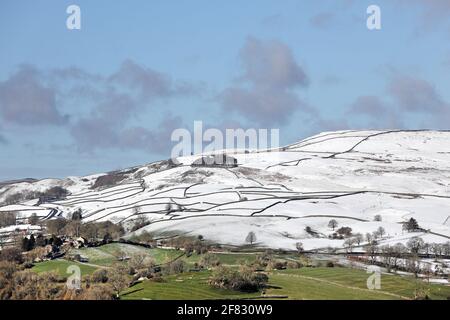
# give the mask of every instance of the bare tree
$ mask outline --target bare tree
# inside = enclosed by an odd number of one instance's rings
[[[382,260],[388,272],[391,272],[392,265],[393,261],[394,253],[394,248],[388,245],[387,245],[380,247],[381,252]]]
[[[131,257],[129,263],[130,267],[131,267],[136,270],[137,270],[141,269],[145,267],[145,261],[147,257],[147,255],[141,252],[137,252],[139,253],[134,253]]]
[[[377,246],[372,243],[365,246],[365,248],[366,253],[369,257],[370,259],[370,263],[374,264],[376,260],[376,256],[378,255],[379,250],[378,246]]]
[[[381,239],[383,236],[386,232],[384,228],[380,226],[377,230],[377,234],[380,236]]]
[[[329,221],[328,226],[330,228],[332,228],[333,232],[338,225],[338,222],[334,219],[333,219]]]
[[[360,244],[364,239],[363,235],[360,233],[356,233],[354,237],[355,239],[355,241],[359,247]]]
[[[345,248],[347,252],[347,253],[351,253],[353,250],[354,245],[356,242],[355,238],[349,238],[344,241],[343,245]]]
[[[408,241],[406,245],[409,250],[412,254],[418,254],[421,249],[423,248],[424,244],[424,242],[422,238],[418,237],[413,237]]]
[[[372,243],[373,239],[373,235],[370,233],[366,233],[366,237],[365,235],[366,240],[369,244]]]
[[[46,222],[47,230],[49,234],[60,235],[65,226],[68,224],[68,220],[58,217],[60,218],[49,220]]]
[[[443,255],[448,256],[450,256],[450,242],[446,242],[446,243],[442,245],[442,249]]]
[[[401,243],[397,243],[397,244],[393,246],[393,254],[392,265],[395,270],[398,266],[398,261],[404,257],[407,252],[407,248]]]
[[[296,245],[297,252],[300,253],[304,251],[303,243],[301,242],[297,242]]]
[[[17,217],[15,212],[11,211],[6,211],[4,212],[0,212],[0,227],[5,227],[16,224],[16,219]]]
[[[115,293],[117,299],[120,297],[120,292],[127,288],[129,284],[128,269],[126,266],[120,265],[115,265],[112,269],[108,270],[108,282],[111,286]]]
[[[443,246],[440,244],[436,243],[432,243],[431,246],[431,251],[433,254],[436,261],[442,254],[443,250]]]
[[[250,232],[249,232],[245,240],[245,241],[251,245],[256,241],[256,236],[254,232],[252,231]]]

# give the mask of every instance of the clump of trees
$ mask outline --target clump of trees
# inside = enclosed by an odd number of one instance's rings
[[[206,253],[206,254],[202,256],[200,260],[199,259],[198,267],[203,268],[208,268],[217,267],[221,264],[219,259],[214,255],[209,253]]]
[[[338,230],[330,235],[329,238],[334,239],[341,239],[348,238],[352,236],[352,229],[349,227],[344,227],[346,226],[339,228]]]
[[[145,216],[141,215],[142,216],[138,216],[135,220],[134,218],[134,223],[130,230],[132,232],[140,229],[150,224],[150,221]],[[138,215],[142,212],[141,211],[140,207],[137,207],[133,209],[134,215]]]
[[[4,205],[10,205],[19,203],[25,201],[35,199],[39,199],[40,202],[52,201],[64,199],[69,193],[67,189],[59,186],[55,186],[50,188],[43,192],[35,191],[24,191],[11,194],[6,197],[4,201]]]
[[[164,266],[163,270],[163,274],[179,274],[185,272],[187,269],[186,263],[182,260],[177,260],[170,262]]]
[[[348,227],[342,227],[337,230],[337,232],[338,234],[344,237],[350,237],[352,234],[352,228]]]
[[[111,270],[105,277],[101,277],[100,272],[96,273],[95,278],[91,277],[94,281],[88,280],[78,289],[69,289],[66,285],[65,280],[53,272],[48,272],[40,274],[27,269],[27,264],[21,259],[22,255],[20,249],[11,247],[1,251],[0,256],[0,300],[70,300],[74,299],[87,300],[104,300],[116,298],[118,290],[124,290],[128,284],[129,280],[123,273],[119,272],[115,269]]]
[[[157,241],[154,237],[150,232],[144,230],[143,232],[142,232],[138,235],[134,235],[130,240],[130,241],[146,245],[151,246],[156,246],[157,242]]]
[[[5,227],[16,224],[16,213],[12,211],[6,211],[0,213],[0,227]]]
[[[414,232],[421,231],[421,229],[416,219],[412,218],[411,218],[406,222],[404,222],[402,227],[404,231],[410,232]]]
[[[381,215],[378,214],[374,216],[374,221],[379,222],[383,221],[382,220],[382,219]]]
[[[256,272],[251,268],[247,266],[241,266],[239,270],[231,268],[221,266],[216,268],[213,273],[208,282],[210,286],[217,288],[239,291],[244,292],[256,292],[266,287],[269,277],[264,273]]]
[[[188,257],[193,254],[203,254],[207,252],[211,249],[211,244],[203,239],[203,236],[199,236],[195,237],[191,236],[180,236],[173,238],[160,242],[164,245],[172,246],[176,249],[183,249]]]
[[[32,225],[37,225],[39,222],[39,218],[36,213],[32,213],[32,214],[28,219],[28,223]]]
[[[99,241],[108,242],[112,240],[120,238],[125,233],[123,226],[115,224],[110,221],[98,222],[93,222],[81,223],[81,212],[77,211],[72,214],[72,219],[67,219],[60,217],[46,221],[47,232],[57,236],[82,237],[86,239],[90,242],[94,242]]]

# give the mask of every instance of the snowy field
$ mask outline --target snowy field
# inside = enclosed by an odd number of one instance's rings
[[[328,226],[329,219],[335,219],[340,227],[350,227],[353,233],[367,234],[382,227],[387,231],[380,243],[406,243],[412,236],[421,236],[425,242],[441,243],[450,241],[450,132],[422,131],[342,131],[323,133],[277,150],[237,151],[227,153],[237,159],[238,167],[194,167],[190,165],[202,155],[177,158],[179,165],[173,166],[163,162],[146,165],[130,171],[120,183],[112,187],[92,189],[92,185],[101,174],[84,177],[70,177],[62,180],[50,179],[6,185],[0,188],[0,203],[13,193],[28,191],[44,191],[53,186],[62,186],[71,193],[65,200],[39,204],[35,199],[24,203],[0,207],[0,213],[14,210],[23,220],[34,213],[43,220],[69,215],[81,208],[84,222],[109,220],[130,225],[139,217],[146,217],[151,224],[134,232],[148,231],[160,233],[169,231],[184,234],[202,235],[207,239],[223,244],[242,245],[249,231],[255,232],[257,245],[274,248],[295,249],[296,242],[302,242],[306,250],[343,246],[343,241],[327,238],[333,232]],[[403,233],[401,223],[413,217],[426,232],[416,233]],[[373,221],[376,215],[381,215],[381,221]],[[305,231],[308,226],[314,234]]]

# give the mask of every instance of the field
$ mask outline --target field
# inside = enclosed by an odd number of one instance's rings
[[[445,299],[450,296],[450,286],[428,284],[420,280],[416,280],[412,277],[387,274],[381,274],[381,290],[368,290],[366,282],[369,275],[363,270],[336,267],[334,268],[305,268],[272,272],[269,277],[271,285],[282,287],[279,289],[271,289],[267,290],[267,294],[284,294],[288,295],[290,299],[356,299],[360,300],[367,299],[413,299],[415,288],[424,288],[428,293],[431,299]]]
[[[156,264],[160,264],[168,262],[174,259],[180,255],[182,251],[167,249],[162,249],[158,248],[150,249],[144,247],[118,243],[113,243],[98,247],[74,249],[69,252],[72,254],[79,254],[84,257],[88,258],[90,264],[93,264],[101,266],[109,266],[118,260],[116,256],[117,252],[120,251],[124,252],[126,256],[131,256],[136,253],[144,254],[153,260]]]
[[[398,299],[412,299],[416,289],[424,290],[431,299],[447,299],[450,295],[450,286],[430,284],[412,277],[389,274],[381,274],[381,290],[368,290],[366,282],[369,275],[363,270],[340,267],[329,268],[323,267],[304,267],[299,269],[277,270],[269,272],[269,286],[265,291],[265,295],[271,297],[282,297],[286,299],[341,299],[345,300]],[[196,272],[187,272],[177,275],[164,276],[162,282],[146,281],[139,283],[124,291],[122,295],[122,299],[236,299],[261,297],[261,293],[242,293],[226,290],[220,290],[212,288],[206,283],[212,271],[205,270]],[[130,256],[134,253],[144,253],[158,264],[164,264],[182,255],[183,251],[157,248],[149,249],[138,246],[114,243],[95,248],[85,248],[74,250],[70,253],[78,253],[89,259],[89,263],[80,263],[59,259],[36,264],[31,270],[38,272],[56,271],[61,277],[68,277],[66,271],[68,266],[74,264],[80,266],[83,278],[98,268],[107,268],[118,261],[115,255],[118,249]],[[244,261],[251,262],[256,259],[257,253],[211,253],[224,265],[235,267]],[[189,257],[184,256],[180,258],[187,264],[188,269],[192,269],[195,263],[201,259],[201,255],[194,254]],[[278,259],[291,261],[299,258],[295,255],[287,254],[274,256]]]
[[[36,264],[31,270],[32,270],[38,273],[56,271],[61,277],[66,278],[71,275],[67,272],[67,268],[72,265],[76,265],[80,267],[81,272],[82,276],[92,274],[97,268],[92,266],[76,262],[66,260],[62,259],[58,259],[54,260],[46,261]]]
[[[450,294],[450,288],[438,285],[427,285],[423,283],[417,284],[413,278],[393,275],[382,275],[381,290],[369,290],[366,286],[367,275],[364,271],[346,268],[339,268],[305,268],[292,270],[274,271],[269,274],[269,287],[264,294],[270,298],[277,298],[301,300],[305,299],[312,300],[392,300],[413,299],[415,286],[423,286],[427,288],[432,299],[446,299]],[[124,299],[236,299],[261,297],[261,293],[247,294],[209,288],[207,282],[210,272],[202,271],[203,272],[189,273],[167,277],[164,283],[145,281],[125,291],[121,297]]]
[[[241,293],[229,290],[221,290],[212,288],[206,283],[211,272],[205,271],[200,272],[191,272],[178,275],[173,275],[166,277],[164,282],[160,282],[146,281],[138,284],[123,292],[121,298],[129,300],[132,299],[154,299],[158,300],[171,299],[177,300],[190,299],[194,300],[211,299],[240,299],[245,298],[258,297],[260,293],[249,294]]]

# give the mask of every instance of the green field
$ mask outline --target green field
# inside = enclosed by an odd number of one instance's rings
[[[76,262],[66,260],[62,259],[58,259],[54,260],[46,261],[35,264],[31,270],[32,270],[38,273],[56,271],[61,277],[66,278],[72,274],[67,272],[67,268],[71,265],[76,265],[80,267],[81,273],[82,276],[91,274],[97,269],[95,267]]]
[[[269,286],[264,295],[274,298],[284,296],[288,299],[301,300],[305,299],[312,300],[330,299],[337,300],[365,300],[412,299],[417,285],[416,280],[410,277],[404,277],[393,275],[382,275],[380,290],[370,290],[366,288],[367,272],[360,270],[335,267],[337,268],[304,268],[269,272]],[[261,293],[248,294],[215,289],[206,284],[211,272],[207,271],[194,272],[166,277],[164,282],[145,281],[125,291],[122,297],[124,299],[235,299],[261,297]],[[446,299],[450,294],[450,287],[435,285],[428,285],[419,281],[419,285],[424,286],[429,289],[429,294],[432,299]]]
[[[210,275],[210,271],[204,271],[200,272],[191,272],[178,275],[171,275],[164,278],[164,282],[145,281],[130,288],[123,292],[121,296],[122,299],[154,299],[158,300],[171,299],[177,300],[190,299],[196,300],[207,299],[239,299],[259,296],[258,292],[254,294],[249,294],[228,290],[223,290],[212,288],[207,284],[208,279]]]
[[[174,259],[184,252],[181,251],[157,248],[149,249],[144,247],[127,244],[117,243],[112,243],[98,247],[74,249],[70,250],[70,254],[79,254],[84,257],[88,258],[90,264],[93,264],[101,266],[109,266],[114,263],[118,262],[115,254],[118,250],[123,251],[126,255],[131,256],[136,253],[147,255],[150,258],[157,264],[165,263]]]
[[[270,284],[281,287],[283,289],[271,289],[267,290],[267,294],[287,294],[292,299],[399,299],[410,299],[414,297],[414,291],[417,287],[426,288],[431,299],[445,299],[450,296],[450,287],[433,284],[429,285],[421,280],[417,280],[412,277],[406,277],[397,275],[385,274],[381,275],[381,290],[368,290],[366,282],[369,275],[363,270],[336,267],[334,268],[304,268],[293,270],[276,271],[271,273],[269,277]]]
[[[269,272],[269,288],[265,289],[265,294],[272,297],[285,296],[290,299],[410,299],[414,297],[415,288],[423,288],[431,299],[447,299],[450,295],[450,286],[431,284],[409,277],[390,274],[381,274],[381,290],[368,290],[366,282],[369,275],[363,270],[340,267],[329,268],[321,267],[302,267],[304,268],[273,271]],[[124,299],[234,299],[258,297],[260,293],[248,294],[211,288],[207,283],[211,271],[204,270],[197,272],[189,272],[178,275],[163,276],[163,282],[145,281],[126,290],[123,294]],[[134,253],[144,253],[158,264],[162,264],[172,260],[182,255],[183,251],[177,250],[156,248],[152,249],[126,244],[115,243],[93,248],[83,248],[71,251],[71,253],[78,253],[89,259],[89,263],[80,263],[60,259],[38,263],[32,268],[33,271],[40,272],[56,271],[61,277],[67,277],[66,268],[73,264],[80,266],[83,277],[89,275],[98,268],[108,267],[117,262],[116,251],[121,250],[130,256]],[[236,266],[245,261],[250,263],[257,258],[257,253],[211,253],[215,258],[219,259],[222,265]],[[187,263],[189,269],[201,259],[202,255],[194,254],[188,257],[184,256],[180,258]],[[282,255],[273,255],[278,259],[291,261],[298,259],[297,255],[288,254]]]

